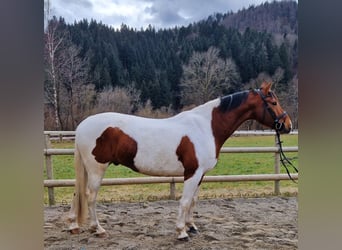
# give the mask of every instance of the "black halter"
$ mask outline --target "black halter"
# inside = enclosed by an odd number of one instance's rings
[[[282,142],[280,139],[280,132],[284,127],[284,122],[280,122],[280,120],[284,118],[287,114],[286,110],[281,114],[278,117],[275,113],[270,107],[267,101],[266,100],[266,96],[262,93],[260,89],[255,90],[260,96],[262,99],[264,104],[265,110],[268,110],[274,121],[274,128],[276,132],[277,138],[277,144],[279,145],[280,159],[281,162],[283,166],[284,166],[289,177],[293,182],[297,183],[292,177],[289,172],[288,167],[286,164],[289,164],[298,174],[298,170],[290,161],[285,155],[282,148]],[[272,96],[272,92],[270,92],[270,96]]]

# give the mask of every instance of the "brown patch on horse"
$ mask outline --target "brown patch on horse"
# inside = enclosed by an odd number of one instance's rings
[[[179,145],[177,148],[176,153],[178,157],[178,160],[182,162],[184,169],[184,181],[185,181],[193,176],[196,171],[198,167],[198,161],[195,153],[195,149],[194,144],[193,144],[188,136],[183,136]]]
[[[226,136],[224,132],[225,124],[224,117],[223,119],[222,112],[218,109],[220,108],[214,108],[212,112],[212,122],[211,122],[213,134],[215,140],[216,152],[216,158],[218,158],[220,151],[220,150],[226,139]]]
[[[212,110],[212,117],[211,124],[213,135],[215,140],[216,152],[216,158],[218,158],[221,148],[224,143],[229,137],[239,126],[247,118],[252,115],[246,110],[250,109],[247,103],[248,97],[250,93],[248,90],[243,92],[235,93],[235,94],[221,98],[220,104]]]
[[[130,168],[135,171],[139,172],[134,163],[134,159],[136,155],[137,151],[137,142],[131,137],[120,129],[116,127],[108,127],[96,140],[96,145],[92,151],[92,153],[95,157],[95,160],[101,163],[113,163],[116,165],[121,164]]]

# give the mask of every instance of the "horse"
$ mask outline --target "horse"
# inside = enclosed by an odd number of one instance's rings
[[[252,89],[238,92],[209,101],[190,110],[182,112],[169,118],[155,119],[111,112],[100,113],[88,117],[79,124],[76,130],[74,163],[76,179],[75,186],[75,192],[68,217],[70,234],[80,234],[80,225],[86,220],[88,212],[90,219],[90,231],[99,237],[106,237],[106,232],[99,223],[95,209],[97,194],[105,172],[110,163],[123,165],[143,174],[154,176],[184,176],[184,188],[179,204],[178,217],[176,221],[177,240],[188,240],[191,233],[197,233],[198,229],[194,222],[193,214],[203,176],[216,165],[222,145],[245,120],[254,120],[281,133],[289,133],[292,128],[291,118],[282,108],[276,95],[271,89],[271,83],[263,82],[259,89]]]

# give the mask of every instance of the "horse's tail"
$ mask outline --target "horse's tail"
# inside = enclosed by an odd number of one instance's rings
[[[75,188],[75,196],[73,202],[74,210],[77,217],[77,221],[80,223],[84,222],[86,220],[88,213],[87,189],[88,177],[87,171],[76,143],[75,146],[75,150],[74,163],[76,179]]]

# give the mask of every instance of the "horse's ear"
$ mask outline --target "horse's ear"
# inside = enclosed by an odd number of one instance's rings
[[[261,85],[260,89],[261,89],[264,95],[268,95],[268,94],[271,89],[272,83],[270,82],[263,82]]]

